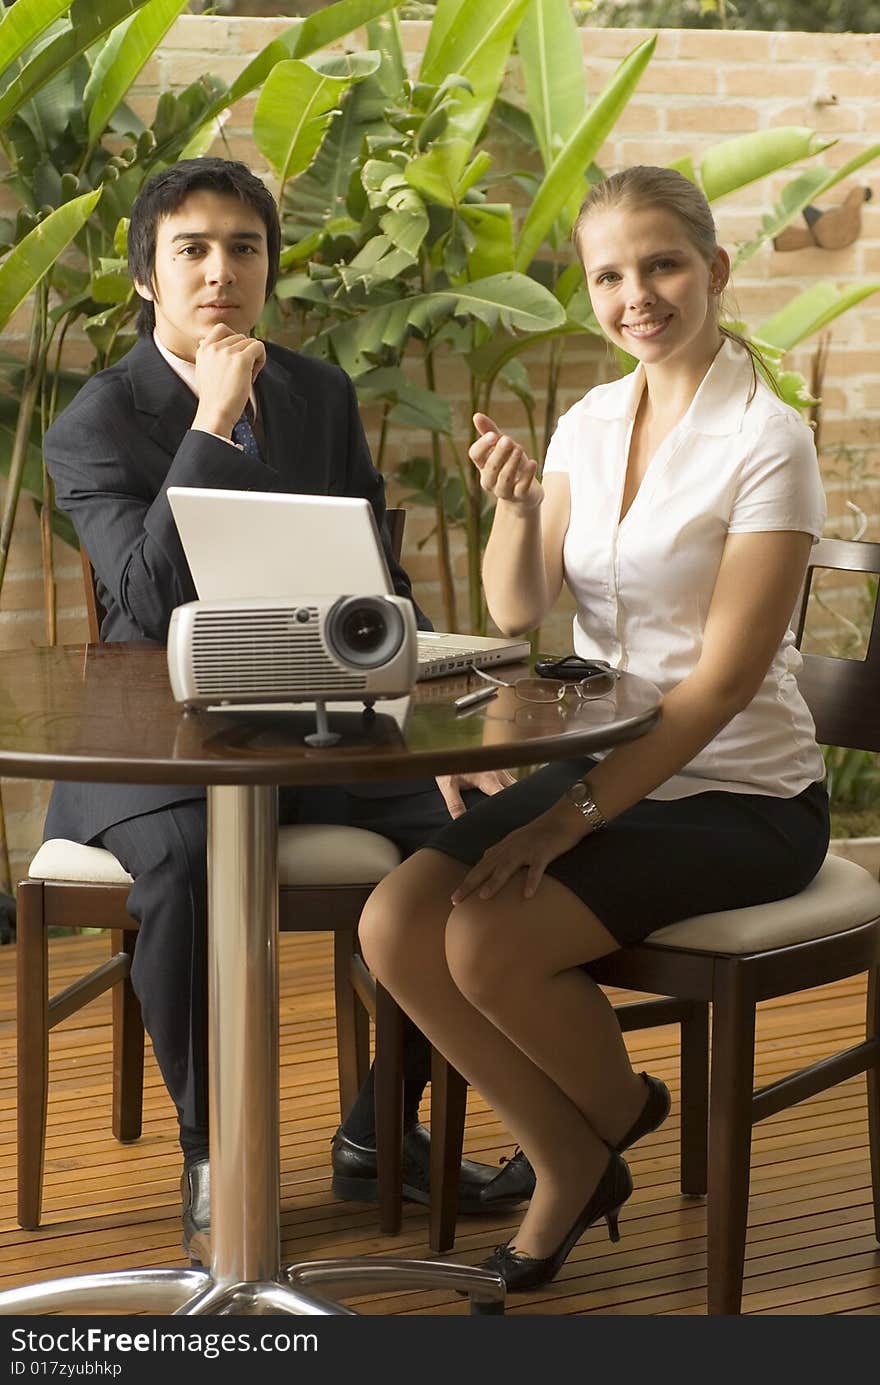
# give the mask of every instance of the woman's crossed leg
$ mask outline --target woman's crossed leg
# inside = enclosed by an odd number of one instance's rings
[[[530,1207],[515,1239],[516,1251],[538,1259],[551,1253],[570,1229],[609,1162],[609,1150],[631,1126],[645,1104],[645,1087],[631,1067],[614,1011],[597,985],[579,967],[619,946],[602,924],[566,886],[545,875],[532,899],[523,899],[521,874],[488,900],[472,894],[455,907],[450,900],[468,868],[437,850],[424,848],[379,883],[365,909],[359,930],[366,963],[424,1033],[490,1104],[521,1145],[535,1168],[537,1183]]]

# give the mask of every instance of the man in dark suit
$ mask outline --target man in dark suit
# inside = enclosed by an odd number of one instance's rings
[[[149,180],[133,207],[129,232],[129,266],[141,303],[138,343],[120,362],[91,378],[46,434],[45,455],[60,507],[69,514],[97,573],[99,596],[107,612],[101,633],[104,641],[165,640],[172,610],[196,595],[165,492],[172,485],[367,497],[374,510],[396,593],[412,599],[409,579],[390,553],[381,475],[373,468],[350,379],[337,367],[255,339],[251,334],[277,277],[280,230],[273,197],[243,165],[218,159],[185,160]],[[44,835],[105,846],[134,877],[128,908],[140,924],[131,975],[159,1066],[177,1110],[185,1165],[181,1181],[185,1248],[197,1260],[210,1253],[207,1081],[206,832],[204,791],[195,787],[58,783],[53,790]],[[497,792],[510,778],[493,774],[419,783],[281,792],[281,821],[339,822],[380,832],[408,852],[418,848],[453,814],[464,811],[462,793]],[[372,1073],[332,1143],[334,1187],[338,1194],[373,1202],[377,1199]],[[418,1201],[428,1201],[429,1134],[418,1123],[418,1105],[429,1075],[428,1045],[412,1026],[405,1043],[405,1192]],[[460,1211],[505,1211],[532,1194],[533,1172],[520,1153],[500,1170],[466,1161],[462,1164]]]

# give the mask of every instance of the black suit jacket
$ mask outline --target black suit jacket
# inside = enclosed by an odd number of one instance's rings
[[[172,609],[197,596],[165,492],[170,485],[365,497],[373,506],[396,593],[413,599],[409,579],[391,553],[385,514],[384,483],[371,461],[350,379],[339,368],[271,344],[255,387],[266,444],[264,461],[256,462],[225,441],[191,428],[198,400],[158,352],[152,338],[143,337],[120,362],[90,379],[45,435],[44,452],[59,507],[69,515],[97,573],[99,596],[107,612],[101,631],[103,641],[165,641]],[[197,787],[57,783],[53,788],[44,835],[88,842],[114,823],[205,793]],[[416,607],[421,627],[429,624]]]

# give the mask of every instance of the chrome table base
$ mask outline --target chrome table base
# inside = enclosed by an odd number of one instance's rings
[[[504,1283],[498,1274],[446,1262],[363,1258],[307,1261],[281,1268],[279,1229],[279,1135],[277,921],[277,790],[269,785],[211,787],[208,791],[210,1105],[212,1263],[209,1270],[134,1270],[63,1278],[0,1293],[0,1314],[107,1309],[182,1315],[353,1315],[353,1311],[319,1292],[325,1286],[345,1284],[352,1292],[441,1288],[469,1294],[473,1313],[503,1313]]]

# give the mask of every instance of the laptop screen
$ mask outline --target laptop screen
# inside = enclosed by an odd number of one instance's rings
[[[366,499],[172,486],[166,491],[199,599],[223,601],[244,598],[394,594],[372,509]]]

